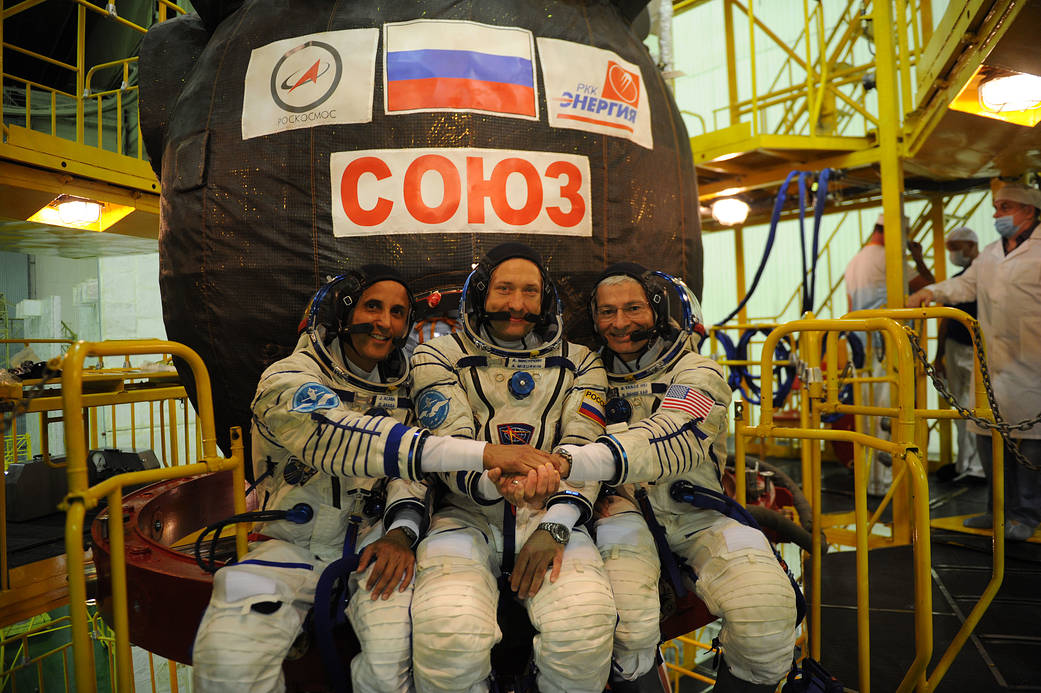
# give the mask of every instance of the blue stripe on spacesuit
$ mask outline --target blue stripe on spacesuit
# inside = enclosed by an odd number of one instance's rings
[[[422,449],[429,433],[421,430],[415,432],[409,444],[407,460],[408,478],[414,480],[419,478]]]
[[[626,453],[615,437],[608,434],[598,438],[596,442],[600,442],[606,444],[611,449],[615,462],[617,472],[614,478],[606,482],[609,485],[617,485],[628,477],[629,469],[629,465]]]
[[[374,436],[366,439],[364,446],[364,451],[361,450],[362,445],[359,445],[359,449],[354,459],[369,460],[372,453],[372,446],[378,438],[380,424],[383,417],[362,417],[366,421],[364,425],[367,430],[371,430]],[[355,468],[354,460],[352,460],[352,470]]]
[[[569,503],[578,507],[580,511],[580,516],[578,520],[575,524],[576,527],[586,523],[592,517],[593,507],[590,501],[584,496],[577,492],[569,490],[561,490],[550,497],[546,502],[547,509],[553,505],[561,503]]]
[[[398,457],[401,440],[403,436],[410,428],[403,424],[397,423],[390,430],[384,449],[384,470],[387,477],[400,477],[400,470],[398,462]]]
[[[251,565],[306,570],[313,570],[315,566],[305,563],[300,563],[280,562],[257,559],[248,559],[232,564],[233,566]]]
[[[501,497],[489,500],[482,498],[478,492],[478,485],[482,475],[472,471],[467,473],[467,485],[464,492],[476,503],[483,506],[492,506],[505,499]]]

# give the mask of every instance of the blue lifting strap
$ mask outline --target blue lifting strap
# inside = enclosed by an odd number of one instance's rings
[[[720,492],[696,485],[686,480],[678,480],[670,485],[670,495],[675,501],[689,504],[697,508],[714,510],[744,525],[762,531],[758,523],[748,510],[732,498]],[[778,552],[774,548],[774,553],[785,572],[795,593],[797,613],[796,625],[802,622],[806,612],[806,601],[803,592]]]
[[[685,597],[687,593],[676,557],[668,544],[664,529],[658,522],[650,505],[646,489],[641,487],[636,490],[635,496],[646,523],[651,533],[655,543],[661,566],[674,590],[677,598]]]
[[[314,611],[314,634],[326,674],[327,682],[336,693],[349,693],[349,675],[345,670],[341,657],[337,650],[334,638],[334,627],[346,621],[345,607],[349,598],[348,581],[350,574],[356,570],[359,562],[359,557],[356,551],[356,541],[361,518],[356,515],[352,515],[349,522],[342,551],[342,557],[329,564],[320,576],[315,590]]]

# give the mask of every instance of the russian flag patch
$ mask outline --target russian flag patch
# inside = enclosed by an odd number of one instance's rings
[[[416,20],[384,25],[384,88],[386,114],[432,111],[461,110],[538,120],[538,104],[534,65],[534,40],[530,31],[514,27],[500,27],[459,20]]]
[[[591,390],[587,390],[584,394],[578,413],[583,416],[597,423],[601,426],[605,426],[605,418],[604,409],[606,404],[602,396]]]

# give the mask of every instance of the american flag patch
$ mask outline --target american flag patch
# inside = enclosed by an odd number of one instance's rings
[[[669,387],[661,404],[660,409],[675,409],[683,411],[697,418],[705,420],[715,404],[714,400],[691,388],[683,385],[674,384]]]

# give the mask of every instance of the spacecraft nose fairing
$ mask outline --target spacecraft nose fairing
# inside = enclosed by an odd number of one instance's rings
[[[262,368],[293,348],[301,309],[326,278],[369,261],[397,265],[419,291],[456,288],[483,251],[505,240],[520,240],[540,250],[559,286],[571,322],[582,320],[589,283],[608,264],[627,259],[680,276],[700,295],[702,259],[695,176],[687,134],[676,105],[645,46],[629,29],[633,2],[531,2],[495,0],[372,3],[311,1],[246,3],[224,16],[209,10],[155,26],[141,45],[142,133],[161,181],[160,279],[168,337],[197,349],[210,370],[222,447],[230,425],[248,426],[250,401]]]

